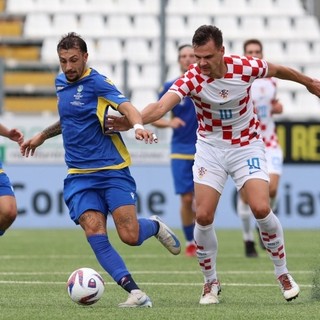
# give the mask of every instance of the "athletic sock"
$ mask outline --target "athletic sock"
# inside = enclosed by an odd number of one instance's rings
[[[193,222],[191,225],[187,226],[183,226],[183,231],[186,241],[192,243],[194,241],[193,236],[194,232],[194,228],[195,224]]]
[[[145,240],[157,234],[159,230],[159,223],[156,221],[149,219],[144,218],[140,218],[138,219],[139,227],[139,234],[138,241],[136,245],[138,246],[142,244]]]
[[[120,256],[110,243],[107,235],[100,234],[98,235],[93,235],[88,237],[87,239],[90,245],[95,254],[98,261],[103,268],[114,280],[117,284],[123,277],[129,275],[129,273],[126,267],[124,262]]]
[[[198,225],[200,224],[195,223],[194,232],[194,237],[197,247],[197,251],[198,261],[204,277],[205,282],[210,282],[217,279],[216,268],[216,262],[218,246],[218,243],[215,231],[212,223],[211,225],[204,226]]]
[[[253,215],[249,205],[244,202],[240,196],[238,196],[237,203],[237,211],[238,215],[241,220],[242,224],[242,228],[243,240],[246,241],[254,241],[254,235],[251,227],[251,223],[252,217]]]
[[[276,278],[283,274],[288,272],[286,264],[286,257],[284,241],[283,230],[280,221],[271,210],[270,213],[263,219],[257,219],[257,223],[259,227],[260,231],[261,238],[265,246],[270,257],[274,264]]]
[[[133,290],[139,290],[139,288],[137,284],[135,282],[130,274],[127,275],[123,277],[118,281],[118,285],[119,285],[125,290],[130,293]]]

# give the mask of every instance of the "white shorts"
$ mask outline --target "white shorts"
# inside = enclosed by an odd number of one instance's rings
[[[209,186],[217,190],[221,194],[229,174],[234,181],[238,192],[247,180],[252,179],[261,179],[269,182],[269,177],[265,152],[265,148],[264,143],[260,140],[256,140],[247,146],[232,148],[221,148],[215,147],[207,143],[202,140],[198,140],[196,146],[195,162],[193,168],[193,178],[195,183],[204,184]]]
[[[266,148],[266,155],[268,170],[269,174],[275,174],[280,175],[282,174],[283,162],[283,153],[281,148],[279,147],[275,148]]]

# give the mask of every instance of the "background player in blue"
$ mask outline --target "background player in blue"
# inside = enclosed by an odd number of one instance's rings
[[[151,307],[152,303],[149,297],[139,289],[118,253],[109,242],[106,227],[108,213],[111,213],[120,239],[125,243],[132,246],[140,245],[147,239],[154,236],[173,254],[179,254],[181,249],[179,241],[169,228],[155,215],[149,219],[143,218],[137,219],[136,212],[136,186],[128,167],[131,162],[130,156],[119,132],[105,132],[105,125],[108,115],[108,109],[112,107],[127,116],[134,128],[136,139],[152,143],[155,135],[143,127],[140,113],[117,89],[110,80],[93,69],[87,67],[88,56],[86,43],[78,34],[70,33],[59,41],[57,48],[62,73],[56,77],[56,87],[60,120],[54,124],[21,145],[21,153],[26,156],[34,154],[36,148],[49,138],[62,133],[65,155],[65,160],[68,167],[68,174],[64,182],[64,198],[70,212],[71,219],[82,227],[99,263],[122,288],[129,292],[129,297],[124,303],[120,303],[119,307]]]
[[[171,141],[171,168],[174,182],[175,192],[180,195],[181,202],[180,207],[180,213],[183,231],[186,241],[185,255],[190,256],[196,256],[196,248],[193,237],[195,213],[193,204],[194,196],[194,188],[192,168],[194,161],[196,138],[196,132],[198,125],[195,111],[192,100],[187,97],[172,109],[170,119],[163,118],[153,123],[153,125],[159,128],[167,128],[169,127],[173,129]],[[178,62],[180,67],[181,75],[185,73],[188,69],[189,65],[195,63],[195,59],[193,47],[187,43],[178,47]],[[176,79],[165,82],[159,93],[159,99],[167,92]]]
[[[11,225],[17,217],[17,208],[16,199],[14,193],[13,188],[10,181],[8,177],[4,171],[0,161],[0,236],[2,236],[5,232]],[[9,129],[0,123],[0,135],[7,138],[20,144],[23,142],[24,137],[21,131],[17,129]]]

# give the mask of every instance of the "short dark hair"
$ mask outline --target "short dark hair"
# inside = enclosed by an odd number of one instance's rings
[[[192,43],[194,47],[197,47],[206,44],[208,41],[213,40],[215,44],[220,49],[223,45],[223,38],[221,30],[218,27],[210,25],[202,25],[196,30],[192,39]]]
[[[256,44],[260,46],[261,52],[263,51],[263,46],[261,41],[257,39],[253,38],[251,39],[246,40],[243,44],[243,52],[246,52],[246,49],[248,45],[252,44]]]
[[[191,44],[183,44],[179,46],[178,49],[178,59],[179,61],[181,51],[185,48],[193,48]]]
[[[87,46],[86,42],[82,39],[80,35],[79,35],[74,32],[70,32],[62,37],[57,46],[57,51],[62,50],[60,49],[68,50],[74,48],[80,49],[81,52],[86,53],[87,53]]]

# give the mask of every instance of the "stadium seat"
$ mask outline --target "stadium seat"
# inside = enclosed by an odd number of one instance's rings
[[[142,38],[137,38],[139,39],[132,38],[134,39],[128,39],[125,41],[124,50],[124,56],[129,62],[144,63],[157,63],[159,60],[159,56],[160,52],[157,50],[153,50],[153,48],[150,42]]]
[[[185,37],[189,35],[189,34],[193,34],[194,30],[189,30],[184,17],[182,15],[180,16],[176,15],[174,16],[170,16],[170,14],[167,18],[166,23],[166,36],[170,39],[174,39],[179,40],[179,38]]]
[[[307,15],[305,16],[299,16],[294,18],[294,29],[295,37],[298,39],[310,40],[312,41],[316,39],[316,40],[320,40],[320,25],[316,17],[314,16]]]
[[[78,33],[85,38],[88,37],[92,37],[96,38],[103,37],[105,34],[105,25],[106,25],[104,16],[102,14],[98,13],[84,13],[80,15],[79,19],[79,23],[78,27],[77,32]]]
[[[98,13],[108,15],[112,15],[116,13],[117,13],[117,8],[114,0],[87,0],[87,9],[88,13]]]
[[[299,112],[300,113],[302,117],[308,116],[309,114],[309,119],[313,119],[314,120],[313,116],[316,115],[318,119],[319,118],[320,108],[320,101],[318,97],[312,94],[305,89],[306,90],[297,91],[295,100],[297,107],[297,112]]]
[[[175,0],[173,1],[171,0],[167,2],[166,11],[166,12],[169,16],[172,15],[192,15],[195,10],[195,6],[194,0]]]
[[[63,7],[63,12],[68,12],[75,13],[73,12],[80,13],[87,13],[88,9],[88,1],[86,0],[60,0],[61,2],[61,7]]]
[[[221,29],[223,33],[224,39],[233,40],[244,39],[242,38],[247,37],[247,35],[242,33],[240,30],[240,26],[238,17],[233,15],[220,15],[214,17],[214,25]]]
[[[60,36],[64,35],[70,32],[76,32],[78,29],[78,18],[77,14],[60,12],[53,15],[52,22],[52,29],[53,35]]]
[[[264,1],[258,0],[249,0],[247,3],[246,13],[247,15],[262,16],[267,16],[274,15],[277,13],[276,12],[273,5],[273,0],[262,0]]]
[[[34,0],[35,2],[35,4],[33,8],[34,10],[34,12],[43,12],[53,14],[59,12],[64,12],[64,7],[62,4],[62,0]],[[17,1],[15,0],[14,0],[12,1]]]
[[[59,62],[57,54],[57,45],[59,41],[60,38],[58,37],[45,37],[43,41],[40,52],[40,56],[41,62],[47,63],[51,63],[58,64]]]
[[[97,40],[96,53],[95,58],[96,60],[101,62],[116,63],[120,62],[124,59],[122,41],[117,38],[101,38]]]
[[[278,39],[286,40],[295,39],[296,37],[295,33],[293,30],[293,25],[292,25],[290,16],[284,15],[282,16],[269,16],[267,19],[267,25],[265,34],[264,38],[267,39],[273,39],[280,40]]]
[[[241,27],[241,31],[245,34],[247,38],[263,38],[266,32],[264,19],[263,16],[253,16],[243,15],[241,18],[241,24],[240,22]]]
[[[218,14],[220,14],[220,0],[197,0],[196,3],[196,5],[194,7],[194,13],[191,15],[203,15],[214,16]]]
[[[217,7],[217,11],[216,14],[226,15],[237,16],[245,15],[247,11],[247,5],[246,0],[222,0],[224,1],[220,1],[220,3]]]
[[[264,58],[268,61],[281,64],[286,62],[286,55],[283,44],[281,41],[275,40],[267,40],[263,42],[263,44]]]
[[[130,16],[128,15],[122,14],[124,15],[108,15],[105,30],[105,36],[110,37],[115,37],[125,39],[134,36],[133,27],[133,23]]]
[[[303,15],[306,13],[305,12],[302,6],[302,2],[299,0],[290,0],[289,4],[287,1],[279,0],[275,0],[274,3],[274,12],[278,12],[278,14],[283,15],[293,16],[296,15]]]
[[[46,13],[42,13],[36,12],[34,13],[28,13],[26,16],[24,26],[23,36],[29,38],[42,38],[49,37],[53,35],[52,21],[50,15]]]
[[[22,1],[12,0],[7,0],[6,3],[6,12],[10,14],[26,14],[30,12],[34,12],[35,10],[35,0],[26,0]]]
[[[191,15],[187,20],[188,30],[191,31],[190,37],[191,35],[191,38],[196,29],[202,25],[211,25],[212,23],[212,19],[210,15]]]
[[[132,31],[136,38],[137,37],[148,38],[153,40],[159,37],[160,35],[160,24],[157,16],[153,15],[136,15],[134,19],[134,23],[132,27],[134,31]]]
[[[311,45],[307,41],[301,40],[293,40],[291,41],[287,41],[286,44],[286,61],[289,63],[301,64],[308,63],[313,60]]]

